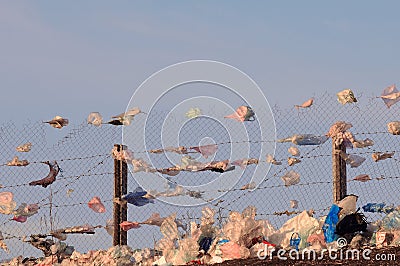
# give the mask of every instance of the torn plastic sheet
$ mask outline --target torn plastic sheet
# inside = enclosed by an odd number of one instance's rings
[[[161,227],[159,226],[161,226],[163,222],[167,217],[160,217],[160,214],[158,213],[152,213],[150,217],[146,220],[142,222],[140,222],[140,224],[153,225]],[[175,220],[176,223],[178,227],[180,227],[184,230],[186,230],[186,225],[182,223],[178,220]]]
[[[343,161],[344,159],[347,165],[348,163],[351,167],[352,168],[356,168],[360,166],[366,159],[363,157],[353,154],[346,154],[345,152],[341,151],[340,154],[343,159]]]
[[[314,100],[315,99],[311,98],[310,99],[304,102],[300,105],[295,105],[296,110],[297,109],[302,108],[308,108],[312,106]]]
[[[290,157],[289,157],[287,161],[288,161],[288,165],[291,166],[295,165],[296,164],[301,162],[301,160],[296,158]]]
[[[361,175],[357,175],[353,180],[362,182],[366,182],[370,180],[372,180],[370,176],[366,174],[359,174]]]
[[[285,186],[289,186],[298,184],[300,181],[300,174],[292,170],[288,172],[283,176],[281,178],[284,182]]]
[[[350,129],[352,126],[352,124],[344,121],[337,121],[331,126],[327,134],[325,135],[328,137],[336,137],[339,133],[343,133]]]
[[[114,116],[110,117],[114,120],[112,120],[107,123],[114,125],[122,125],[127,126],[131,124],[131,122],[136,115],[140,113],[144,113],[137,107],[136,107],[134,108],[133,108],[124,113]]]
[[[268,154],[266,158],[266,162],[269,163],[276,165],[282,165],[282,162],[278,161],[270,154]]]
[[[14,209],[15,209],[17,204],[16,203],[13,199],[13,195],[14,196],[12,192],[0,192],[0,213],[3,214],[9,214],[13,213]]]
[[[165,218],[160,227],[160,230],[163,235],[166,239],[174,241],[175,240],[179,238],[178,229],[177,225],[175,221],[176,217],[176,213],[172,214],[166,218]]]
[[[118,149],[115,145],[111,151],[111,154],[112,158],[118,160],[125,161],[128,163],[132,163],[132,160],[134,160],[134,156],[132,151],[128,149],[123,150],[119,151],[118,150]]]
[[[298,148],[296,147],[290,146],[292,147],[289,147],[288,151],[291,155],[296,157],[300,156],[300,152]]]
[[[396,207],[392,206],[386,206],[386,203],[367,203],[367,204],[362,207],[362,210],[363,208],[364,212],[378,213],[383,213],[388,214],[394,211]]]
[[[344,89],[346,90],[340,91],[341,92],[337,93],[337,97],[339,102],[344,105],[344,104],[349,103],[354,103],[358,101],[354,95],[353,91],[349,89]]]
[[[7,162],[7,166],[25,166],[29,165],[29,162],[26,160],[19,160],[19,157],[17,156],[15,156],[11,161]]]
[[[247,165],[256,164],[260,163],[259,162],[259,160],[255,158],[251,158],[247,159],[242,159],[236,160],[231,162],[232,165],[239,166],[243,169],[245,169]]]
[[[199,108],[191,108],[186,112],[185,116],[190,119],[196,118],[197,117],[201,115],[202,113],[201,114],[201,109]]]
[[[33,144],[29,142],[27,143],[26,143],[22,145],[16,147],[16,151],[21,152],[29,152],[31,149],[32,145]]]
[[[384,89],[380,97],[384,101],[385,105],[389,108],[400,100],[400,93],[397,89],[395,85],[395,84],[392,85]]]
[[[395,153],[396,152],[386,153],[376,152],[371,155],[373,160],[376,162],[390,158],[392,158]]]
[[[349,214],[356,212],[356,205],[358,198],[358,196],[353,194],[349,195],[348,195],[341,200],[337,203],[338,207],[341,208],[340,214],[340,218]]]
[[[195,147],[190,147],[190,149],[194,150],[200,153],[201,153],[202,156],[207,159],[210,156],[214,155],[216,152],[218,148],[218,145],[214,144],[210,144],[212,145],[206,145]]]
[[[388,132],[394,135],[400,135],[400,121],[392,121],[394,122],[390,122],[387,124]]]
[[[56,231],[66,234],[94,234],[95,232],[95,227],[89,224],[84,224],[84,225],[69,227],[67,227],[63,229],[59,229]]]
[[[230,115],[226,116],[223,117],[226,118],[234,119],[240,122],[249,121],[253,121],[255,120],[254,115],[255,117],[255,114],[251,107],[247,106],[241,106],[237,108],[236,112]]]
[[[94,211],[94,212],[99,213],[105,213],[106,211],[106,209],[104,205],[99,197],[95,196],[88,202],[88,207]]]
[[[68,125],[69,124],[69,120],[64,118],[60,116],[55,116],[52,120],[44,122],[49,124],[54,128],[61,129],[63,127]]]
[[[16,216],[24,216],[29,217],[33,216],[33,215],[38,213],[39,208],[38,204],[29,204],[23,203],[12,213]]]
[[[147,198],[146,195],[149,194],[140,187],[137,187],[134,191],[122,196],[121,198],[129,203],[139,207],[143,206],[150,203],[154,203],[154,200],[152,199]]]
[[[340,209],[338,205],[334,204],[333,204],[328,214],[322,227],[323,232],[325,237],[326,243],[330,243],[336,240],[337,236],[335,232],[336,232],[336,226],[339,220],[339,215]]]
[[[254,182],[250,182],[250,183],[244,185],[239,189],[244,190],[251,190],[255,188],[256,188],[256,184]]]
[[[183,187],[178,185],[172,190],[169,190],[161,192],[156,191],[154,190],[148,191],[148,194],[155,198],[162,197],[172,197],[181,196],[185,195],[185,192]]]
[[[292,136],[287,138],[282,139],[278,139],[277,142],[281,143],[286,142],[292,142],[293,144],[300,145],[319,145],[325,143],[328,139],[328,137],[324,136],[318,136],[310,134],[296,134]]]
[[[352,143],[353,145],[353,147],[358,148],[363,148],[373,146],[374,144],[373,140],[372,140],[368,138],[364,140],[356,140]]]
[[[120,222],[120,226],[123,231],[127,231],[131,229],[135,229],[140,228],[140,224],[138,222],[124,221],[121,224]]]
[[[50,170],[49,174],[44,178],[39,180],[30,182],[29,184],[30,186],[34,186],[39,185],[45,188],[49,185],[56,181],[56,177],[58,174],[60,169],[56,161],[46,161],[48,162],[43,162],[43,163],[48,165]]]
[[[103,121],[103,119],[100,113],[98,112],[92,112],[88,115],[87,122],[89,124],[91,124],[98,127],[102,125]]]

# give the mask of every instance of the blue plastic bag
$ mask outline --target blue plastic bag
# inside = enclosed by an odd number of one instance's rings
[[[336,227],[337,224],[339,219],[338,215],[340,211],[340,207],[338,205],[334,204],[333,204],[328,214],[322,227],[323,232],[325,237],[326,243],[330,243],[336,240],[337,236],[335,233]]]

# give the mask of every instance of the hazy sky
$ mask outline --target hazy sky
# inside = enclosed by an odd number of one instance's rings
[[[399,81],[400,57],[400,19],[398,13],[400,2],[396,1],[190,1],[97,1],[77,1],[74,5],[69,1],[0,1],[0,85],[1,89],[0,104],[2,122],[18,119],[45,120],[57,115],[65,116],[78,123],[85,119],[90,111],[98,111],[108,117],[124,110],[134,90],[151,74],[171,64],[192,59],[209,59],[228,63],[244,71],[256,81],[272,104],[288,107],[326,91],[335,93],[345,88],[352,88],[355,93],[380,94],[385,87]]]

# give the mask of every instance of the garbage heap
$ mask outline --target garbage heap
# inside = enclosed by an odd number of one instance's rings
[[[356,210],[357,195],[349,195],[341,201],[332,205],[327,215],[318,219],[313,217],[314,212],[305,210],[285,222],[281,228],[275,229],[268,220],[256,220],[256,209],[253,205],[248,207],[241,213],[232,211],[222,227],[217,227],[214,223],[215,210],[209,207],[203,207],[200,225],[191,221],[189,228],[185,233],[178,230],[175,213],[163,220],[160,228],[163,238],[158,241],[154,249],[133,250],[127,246],[117,246],[106,250],[90,251],[84,255],[74,250],[71,255],[54,256],[54,254],[60,255],[62,249],[72,251],[64,245],[53,244],[53,255],[34,261],[39,265],[151,265],[211,264],[234,259],[244,259],[254,257],[264,257],[270,255],[273,249],[295,249],[299,251],[306,249],[318,251],[331,248],[343,248],[343,242],[339,243],[338,239],[344,240],[348,248],[395,246],[400,245],[400,207],[386,207],[382,204],[370,203],[363,207],[364,211],[387,213],[383,219],[373,223],[368,223],[360,210]],[[16,265],[23,263],[22,258],[15,258],[6,265]],[[54,246],[60,247],[58,251]]]

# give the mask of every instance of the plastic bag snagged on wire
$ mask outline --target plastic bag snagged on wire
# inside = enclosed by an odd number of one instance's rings
[[[283,181],[285,185],[285,186],[289,186],[298,184],[300,181],[300,174],[292,170],[288,172],[283,176],[281,178]]]
[[[339,216],[340,208],[337,204],[333,204],[328,214],[322,227],[323,232],[325,237],[326,243],[330,243],[336,240],[337,236],[335,232],[336,232],[336,226],[339,220]]]
[[[121,198],[129,203],[139,207],[143,206],[150,203],[154,203],[153,199],[146,198],[147,192],[142,189],[141,187],[137,187],[134,191],[122,196]]]
[[[376,162],[390,158],[392,158],[395,153],[396,152],[386,153],[376,152],[371,154],[372,158],[375,162]]]
[[[29,162],[26,160],[19,160],[19,157],[17,156],[15,156],[11,161],[7,162],[7,166],[25,166],[29,165]]]
[[[390,122],[387,124],[388,132],[394,135],[400,135],[400,121],[392,121],[394,122]]]
[[[350,129],[352,126],[352,124],[344,121],[337,121],[331,126],[327,134],[325,135],[328,137],[332,137],[330,138],[336,137],[339,133],[343,133]]]
[[[95,196],[88,202],[88,207],[94,211],[94,212],[99,213],[105,213],[106,211],[106,209],[104,205],[99,197]]]
[[[340,217],[342,217],[352,213],[356,212],[356,203],[358,199],[358,196],[353,194],[349,195],[348,195],[338,202],[337,204],[340,209]]]
[[[29,152],[31,149],[32,145],[33,144],[29,142],[27,143],[26,143],[22,145],[16,147],[16,151],[21,152]]]
[[[344,105],[344,104],[349,103],[354,103],[358,101],[354,95],[353,91],[349,89],[344,89],[346,90],[340,91],[341,92],[337,93],[337,97],[339,102]]]
[[[56,177],[58,174],[60,170],[57,162],[55,161],[48,161],[44,162],[41,162],[48,165],[50,170],[49,174],[44,178],[39,180],[30,182],[29,185],[32,186],[40,185],[45,188],[49,185],[56,181]]]
[[[288,165],[291,166],[295,165],[296,164],[301,162],[301,160],[297,158],[289,157],[287,161],[288,161]]]
[[[357,232],[361,231],[365,232],[367,228],[367,223],[365,217],[362,213],[361,213],[356,212],[351,214],[347,215],[338,222],[336,226],[336,234],[343,236],[343,235]]]
[[[61,129],[63,127],[68,125],[69,124],[69,120],[64,118],[60,116],[55,116],[52,120],[44,122],[49,124],[54,128]]]
[[[248,121],[253,121],[255,120],[254,115],[255,117],[255,114],[251,107],[247,106],[241,106],[237,108],[236,112],[230,115],[223,117],[225,118],[229,118],[234,119],[241,122]]]
[[[346,154],[345,152],[341,151],[340,153],[341,157],[345,160],[346,164],[348,164],[352,167],[350,168],[356,168],[360,166],[366,159],[363,157],[353,154]]]
[[[185,114],[187,118],[192,119],[197,117],[201,115],[201,109],[199,108],[191,108],[185,113],[187,114]]]
[[[366,182],[370,180],[372,180],[370,176],[366,174],[359,174],[361,175],[357,175],[353,180],[362,182]]]
[[[98,112],[93,112],[89,114],[87,119],[87,123],[90,124],[91,124],[98,127],[102,125],[103,121],[103,119],[100,113]]]
[[[292,147],[289,147],[288,151],[291,155],[296,157],[300,156],[300,152],[298,148],[296,147],[290,146]]]
[[[270,154],[268,154],[266,158],[266,162],[269,163],[276,165],[282,165],[282,162],[278,161]]]
[[[194,150],[200,153],[201,153],[202,156],[207,159],[209,156],[213,155],[217,151],[218,147],[216,144],[212,144],[210,145],[206,145],[195,147],[190,147],[190,149]]]
[[[310,99],[304,102],[300,105],[295,105],[296,110],[297,109],[302,108],[308,108],[312,106],[314,100],[315,99],[311,98]]]
[[[131,124],[131,122],[136,115],[140,113],[144,113],[137,107],[136,107],[134,108],[133,108],[124,113],[114,116],[111,117],[114,119],[106,123],[116,125],[122,125],[127,126]]]
[[[160,230],[164,237],[169,240],[173,240],[172,241],[179,238],[177,225],[175,221],[176,217],[176,213],[175,213],[173,214],[172,214],[166,218],[165,218],[160,227]]]
[[[367,203],[367,204],[362,207],[362,210],[363,208],[364,212],[378,213],[383,213],[388,214],[394,211],[396,207],[392,206],[386,206],[386,204],[384,203]]]
[[[121,224],[120,222],[120,226],[123,231],[127,231],[131,229],[136,229],[140,227],[140,224],[138,222],[124,221]]]
[[[387,107],[389,108],[400,100],[400,93],[397,89],[395,85],[395,84],[392,85],[384,89],[380,97],[378,98],[382,98],[382,99]]]
[[[11,214],[15,208],[16,207],[16,203],[13,199],[13,193],[11,192],[0,192],[0,213],[3,214]]]
[[[29,217],[33,216],[33,215],[38,213],[39,208],[38,204],[29,204],[23,203],[12,213],[16,216],[24,216]]]
[[[292,142],[293,144],[300,145],[319,145],[324,143],[327,141],[328,137],[324,136],[317,136],[310,134],[296,134],[292,136],[283,139],[279,139],[276,141],[280,143],[287,142]]]

